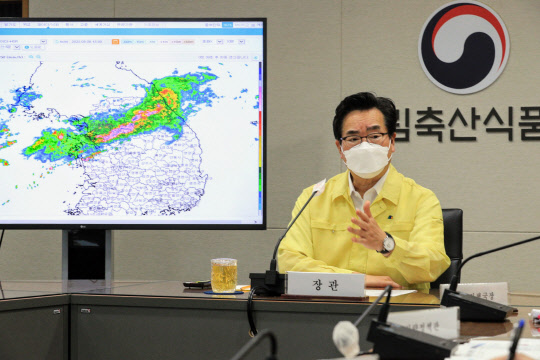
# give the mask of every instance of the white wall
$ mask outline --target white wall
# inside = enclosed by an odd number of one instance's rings
[[[450,1],[428,0],[393,1],[389,0],[279,0],[269,1],[245,0],[204,0],[194,1],[147,0],[30,0],[30,17],[268,17],[268,22],[267,151],[268,231],[114,231],[115,279],[208,279],[210,258],[218,256],[239,258],[239,282],[248,284],[248,274],[265,270],[277,239],[290,219],[290,213],[296,197],[304,187],[344,170],[334,146],[331,125],[334,109],[343,97],[355,92],[369,90],[394,99],[400,109],[424,110],[429,106],[443,110],[447,117],[457,108],[468,111],[473,106],[484,116],[493,107],[501,111],[510,106],[514,106],[514,142],[509,142],[503,134],[486,134],[482,125],[474,134],[479,139],[472,143],[449,142],[449,131],[445,130],[443,143],[438,143],[435,138],[416,136],[413,130],[410,143],[398,143],[393,162],[401,172],[436,192],[444,208],[457,207],[465,209],[465,256],[486,249],[533,236],[540,231],[540,224],[535,220],[540,211],[539,195],[535,187],[540,170],[535,153],[537,142],[521,142],[518,124],[521,106],[540,106],[537,90],[540,76],[540,66],[536,55],[540,54],[540,44],[534,37],[540,30],[540,25],[535,19],[540,9],[540,2],[533,0],[507,1],[503,0],[483,1],[502,17],[510,34],[510,57],[503,75],[487,89],[472,95],[455,95],[442,91],[429,81],[420,68],[417,50],[418,38],[423,25],[432,12]],[[42,279],[61,278],[61,233],[57,231],[10,231],[6,233],[0,256],[0,272],[2,279]],[[508,281],[512,291],[540,291],[540,285],[528,280],[539,244],[533,243],[470,262],[462,274],[463,281]]]

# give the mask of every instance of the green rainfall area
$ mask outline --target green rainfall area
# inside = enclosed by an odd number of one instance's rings
[[[153,81],[151,85],[146,90],[146,94],[141,103],[122,113],[115,110],[69,121],[78,130],[62,129],[52,129],[44,130],[39,138],[30,146],[24,150],[24,156],[33,156],[43,161],[55,161],[63,158],[70,160],[91,156],[101,151],[103,144],[107,144],[128,139],[132,136],[153,131],[164,127],[170,129],[175,139],[180,137],[186,114],[181,108],[182,101],[189,99],[201,104],[206,101],[203,94],[198,91],[200,85],[217,78],[215,75],[202,73],[184,75],[180,77],[167,77]]]

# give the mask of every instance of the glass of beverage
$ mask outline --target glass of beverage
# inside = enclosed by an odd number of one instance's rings
[[[236,291],[237,279],[237,260],[228,258],[218,258],[211,260],[211,281],[212,291],[216,293],[232,293]]]

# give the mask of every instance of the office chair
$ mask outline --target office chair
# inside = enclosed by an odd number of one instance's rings
[[[461,275],[457,272],[463,258],[463,254],[462,250],[463,246],[463,210],[459,209],[442,209],[444,229],[444,238],[445,250],[451,262],[449,268],[434,281],[430,286],[432,288],[438,288],[440,284],[449,284],[453,275],[457,275],[459,281]]]

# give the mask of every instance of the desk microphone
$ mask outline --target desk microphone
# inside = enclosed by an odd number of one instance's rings
[[[312,193],[307,201],[287,228],[284,233],[279,239],[275,247],[270,265],[270,270],[268,270],[264,273],[250,273],[249,277],[251,280],[251,289],[256,289],[255,294],[263,294],[271,296],[278,296],[285,293],[285,274],[281,274],[276,270],[277,266],[276,258],[278,249],[281,242],[284,238],[289,230],[310,202],[312,198],[321,194],[324,192],[326,180],[325,179],[314,185]]]
[[[496,321],[503,322],[508,316],[517,311],[515,308],[477,297],[461,292],[457,291],[458,282],[458,278],[455,274],[452,278],[449,289],[445,289],[440,304],[447,307],[456,306],[460,306],[460,320],[465,321]],[[462,267],[471,259],[502,250],[540,239],[540,235],[539,236],[524,240],[482,252],[472,255],[462,262],[457,271],[457,274],[460,274]]]
[[[372,320],[366,339],[374,344],[373,353],[378,354],[381,360],[390,359],[418,359],[420,353],[422,358],[440,360],[450,357],[457,344],[449,340],[428,334],[399,325],[387,322],[389,310],[389,303],[391,295],[391,286],[387,286],[383,292],[364,312],[357,320],[354,324],[355,329],[361,322],[366,317],[385,294],[387,294],[386,301],[381,307],[377,320]],[[346,337],[342,336],[341,343],[339,338],[334,338],[334,342],[345,357],[350,358],[356,356],[350,352],[344,353],[346,346],[353,347],[343,341]],[[338,330],[345,330],[345,326],[339,324],[347,322],[341,322],[334,328],[334,336]],[[346,328],[352,328],[349,322]]]
[[[239,360],[244,359],[246,355],[250,353],[253,349],[260,341],[266,337],[270,337],[271,349],[271,353],[264,360],[277,360],[277,341],[275,335],[269,329],[263,329],[257,336],[253,338],[244,345],[230,360]]]
[[[389,284],[378,297],[361,315],[354,323],[354,324],[349,321],[341,321],[334,327],[332,339],[338,349],[347,359],[356,357],[360,351],[359,342],[359,333],[357,327],[386,294],[390,297],[392,287]]]
[[[367,340],[374,343],[373,352],[379,355],[380,360],[391,359],[417,359],[420,353],[422,358],[436,360],[444,360],[452,355],[457,345],[455,342],[396,324],[387,322],[389,307],[390,291],[386,300],[381,309],[377,320],[372,320],[367,336]]]

